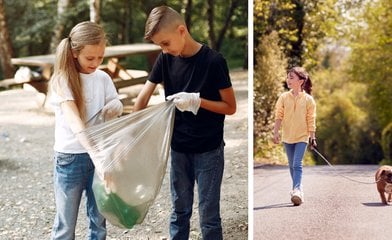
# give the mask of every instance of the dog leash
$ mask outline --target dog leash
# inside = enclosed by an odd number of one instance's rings
[[[376,180],[378,181],[371,182],[367,182],[361,181],[348,177],[337,172],[337,171],[333,165],[316,149],[317,148],[313,146],[311,149],[315,152],[336,172],[337,176],[338,175],[349,180],[357,183],[366,184],[374,184],[381,180],[381,179]]]

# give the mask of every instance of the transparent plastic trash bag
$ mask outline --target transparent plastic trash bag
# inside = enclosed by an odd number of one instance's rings
[[[109,222],[116,226],[130,229],[136,224],[141,223],[146,215],[149,207],[153,202],[159,192],[165,173],[169,152],[174,121],[175,109],[175,104],[171,101],[156,105],[134,113],[89,128],[84,131],[91,147],[89,152],[95,166],[95,174],[93,184],[93,192],[100,212]]]

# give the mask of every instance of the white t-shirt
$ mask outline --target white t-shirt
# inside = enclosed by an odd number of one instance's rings
[[[105,104],[114,99],[118,99],[118,95],[112,80],[108,74],[101,70],[97,70],[90,74],[86,74],[80,73],[85,98],[86,110],[86,122],[89,122],[88,126],[95,122],[93,118],[98,117],[97,113],[102,110]],[[58,152],[67,153],[83,153],[87,152],[77,139],[66,121],[64,114],[60,106],[62,102],[74,99],[69,88],[66,87],[66,89],[62,89],[64,96],[60,96],[52,89],[50,98],[50,102],[54,109],[55,115],[55,137],[54,150]]]

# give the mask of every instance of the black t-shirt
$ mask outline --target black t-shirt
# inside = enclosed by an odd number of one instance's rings
[[[161,53],[157,59],[148,79],[154,83],[163,83],[166,97],[179,92],[199,92],[201,98],[216,101],[221,101],[219,90],[231,87],[231,83],[228,69],[226,61],[221,54],[211,49],[207,46],[203,45],[199,51],[193,56],[186,58]],[[171,146],[174,151],[186,153],[200,153],[209,151],[218,147],[223,142],[223,132],[225,115],[216,113],[200,108],[197,115],[187,111],[183,112],[176,110],[175,121]]]

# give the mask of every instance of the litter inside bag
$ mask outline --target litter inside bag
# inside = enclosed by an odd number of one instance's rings
[[[165,102],[111,121],[86,129],[85,133],[95,151],[90,153],[96,169],[93,184],[93,190],[99,211],[111,223],[116,226],[130,229],[136,224],[142,222],[146,215],[149,207],[153,202],[159,192],[166,169],[173,127],[175,108],[173,102]]]

